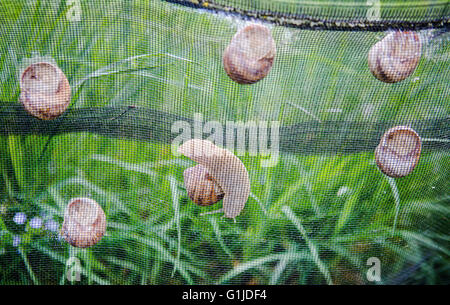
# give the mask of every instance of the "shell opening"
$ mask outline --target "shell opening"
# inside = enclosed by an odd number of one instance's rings
[[[255,26],[251,27],[248,27],[248,30],[238,33],[233,42],[239,45],[240,50],[249,58],[255,60],[261,59],[271,52],[272,48],[273,48],[272,39],[270,32],[267,28],[260,26],[256,27]]]
[[[98,217],[98,208],[96,203],[91,200],[85,199],[77,199],[70,204],[68,212],[72,220],[77,223],[84,226],[92,225],[96,221]]]
[[[255,24],[250,24],[236,33],[227,47],[223,55],[223,62],[224,68],[229,77],[236,82],[242,84],[251,84],[256,82],[267,76],[272,66],[276,52],[276,46],[269,29],[263,25]]]
[[[60,84],[60,80],[61,76],[57,68],[49,63],[41,62],[43,63],[38,63],[32,64],[23,72],[21,80],[21,85],[22,89],[32,92],[39,93],[52,94],[57,92]]]
[[[386,140],[386,145],[393,151],[400,156],[406,156],[414,152],[419,144],[418,141],[417,136],[411,132],[407,130],[402,130],[395,133],[389,135]]]
[[[421,140],[419,135],[412,129],[406,126],[397,126],[388,130],[383,136],[375,151],[375,157],[378,168],[385,174],[391,177],[403,177],[411,173],[414,169],[419,161],[421,149]]]

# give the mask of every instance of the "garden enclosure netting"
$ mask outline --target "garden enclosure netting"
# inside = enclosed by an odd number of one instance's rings
[[[106,1],[0,0],[0,284],[296,284],[449,283],[450,120],[449,115],[449,2],[441,0],[377,1],[229,0],[199,1],[114,0]],[[203,140],[214,134],[246,145],[232,151],[248,170],[250,193],[242,212],[234,219],[224,218],[221,213],[207,214],[222,207],[222,200],[210,207],[193,204],[185,187],[183,172],[197,163],[172,148],[182,132]],[[268,28],[277,49],[268,75],[251,85],[233,81],[224,69],[224,52],[236,33],[253,23]],[[28,66],[39,61],[61,69],[71,87],[70,105],[64,113],[50,120],[38,119],[23,108],[20,82]],[[378,80],[369,68],[368,56],[370,48],[394,32],[413,33],[420,43],[420,60],[411,75],[393,84]],[[410,127],[421,137],[420,159],[411,174],[397,179],[379,171],[374,152],[385,132],[396,125]],[[105,213],[106,233],[93,245],[84,249],[70,245],[61,230],[69,200],[82,197],[95,200]],[[267,144],[253,151],[249,148],[255,141]],[[243,123],[244,133],[233,127]],[[223,164],[223,170],[231,172],[233,168]],[[224,141],[217,146],[230,148]]]

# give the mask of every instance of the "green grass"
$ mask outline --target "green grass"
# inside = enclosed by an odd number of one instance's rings
[[[137,140],[131,135],[158,130],[137,129],[130,132],[119,116],[114,138],[93,132],[23,135],[11,133],[0,137],[0,284],[70,284],[66,279],[66,262],[72,255],[81,259],[82,284],[320,284],[333,283],[371,284],[366,280],[367,259],[374,256],[381,260],[382,283],[449,283],[449,206],[450,154],[446,145],[441,149],[424,149],[419,164],[412,174],[393,183],[376,168],[372,146],[352,154],[328,153],[316,154],[282,153],[276,168],[260,167],[260,157],[247,156],[241,157],[250,174],[252,194],[236,223],[217,214],[199,216],[204,212],[215,210],[217,206],[201,208],[189,201],[183,186],[182,172],[194,163],[183,157],[174,157],[168,143]],[[137,105],[136,119],[147,120],[139,110],[147,108],[192,119],[195,113],[201,113],[206,120],[226,121],[279,120],[282,125],[329,121],[406,124],[413,121],[426,130],[420,123],[449,118],[449,43],[429,42],[425,49],[430,48],[411,77],[399,84],[383,84],[368,72],[366,57],[369,49],[384,33],[309,31],[271,26],[277,46],[277,57],[271,72],[265,79],[251,86],[234,84],[223,71],[220,55],[241,22],[237,19],[193,10],[158,1],[83,1],[82,22],[71,22],[66,19],[65,1],[1,1],[0,9],[0,116],[18,105],[19,87],[17,76],[26,59],[36,55],[51,57],[66,74],[73,89],[71,109],[60,119],[76,127],[75,109],[92,109],[91,127],[103,126],[100,110]],[[71,197],[90,196],[102,206],[108,218],[107,234],[96,246],[86,249],[73,248],[49,231],[16,225],[11,219],[18,210],[27,213],[29,219],[42,213],[62,224],[64,209]],[[446,141],[449,135],[433,132],[425,137]],[[329,144],[341,137],[338,133],[330,131]],[[14,236],[21,236],[20,247],[13,246]],[[29,129],[39,125],[29,120]],[[366,129],[356,133],[367,137]],[[416,271],[407,273],[417,263]]]

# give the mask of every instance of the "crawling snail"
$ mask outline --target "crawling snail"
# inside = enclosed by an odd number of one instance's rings
[[[197,205],[211,205],[223,199],[223,208],[214,212],[224,212],[226,218],[234,218],[239,215],[244,207],[250,193],[250,184],[248,172],[241,160],[228,150],[220,148],[208,140],[193,139],[186,142],[178,148],[179,152],[185,156],[195,161],[199,164],[191,168],[186,169],[183,174],[186,188],[189,196]]]
[[[387,35],[387,36],[373,46],[369,52],[368,59],[369,68],[374,76],[381,81],[388,83],[395,83],[404,80],[412,74],[417,66],[421,57],[421,52],[422,44],[419,35],[414,32],[403,32],[397,31]]]
[[[272,66],[276,52],[276,47],[270,31],[267,27],[257,24],[249,24],[234,35],[230,43],[225,50],[223,56],[223,63],[225,71],[231,79],[240,84],[252,84],[264,78],[269,72]]]
[[[382,137],[375,151],[375,158],[378,168],[386,175],[396,178],[405,176],[411,173],[416,166],[419,160],[421,152],[421,140],[419,135],[414,130],[407,126],[397,126],[388,130]]]
[[[20,87],[21,91],[19,99],[27,111],[32,115],[40,119],[45,120],[53,119],[61,115],[67,108],[70,102],[71,96],[71,90],[70,85],[65,75],[57,66],[47,62],[38,62],[32,64],[25,68],[20,77]]]
[[[61,230],[61,236],[70,244],[75,247],[84,248],[92,246],[99,242],[105,233],[106,229],[106,217],[104,212],[100,205],[95,201],[89,198],[81,197],[71,199],[66,208],[64,216],[64,221]]]

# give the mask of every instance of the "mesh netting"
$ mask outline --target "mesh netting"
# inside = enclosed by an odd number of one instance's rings
[[[329,284],[399,284],[406,283],[449,284],[450,120],[449,1],[291,1],[285,0],[173,1],[25,1],[1,0],[0,7],[0,284]],[[249,26],[267,29],[277,49],[263,55],[268,74],[249,85],[232,79],[244,62],[226,71],[224,54],[238,33],[245,33]],[[191,138],[203,139],[231,152],[222,158],[196,158],[178,151],[178,146]],[[400,81],[391,79],[404,61],[401,49],[403,33],[418,46],[416,66]],[[400,59],[379,47],[372,67],[369,54],[374,45],[397,35],[392,48],[400,48]],[[183,171],[200,163],[210,172],[188,185]],[[215,205],[203,206],[192,202],[204,195],[218,197]],[[66,82],[53,82],[50,71],[70,84],[70,97],[63,93]],[[63,103],[55,115],[45,101],[49,100]],[[246,205],[232,218],[238,202]],[[43,90],[55,90],[49,98]],[[248,198],[243,195],[248,181]],[[381,158],[385,151],[394,154]]]

